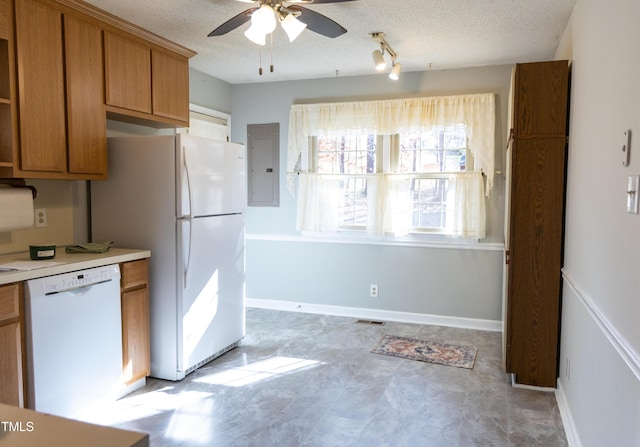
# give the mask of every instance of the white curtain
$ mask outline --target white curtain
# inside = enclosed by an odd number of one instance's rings
[[[411,177],[407,175],[387,174],[367,175],[368,218],[366,225],[367,234],[378,236],[386,235],[397,236],[404,236],[410,233],[412,219],[411,188]],[[344,176],[300,173],[298,185],[298,197],[296,226],[299,231],[332,232],[339,230],[342,219],[342,184]],[[483,180],[481,172],[466,172],[450,175],[446,209],[446,234],[453,237],[480,239],[485,237],[486,217]]]
[[[484,197],[489,195],[493,184],[495,143],[495,94],[474,94],[467,95],[376,101],[293,105],[290,113],[287,169],[289,190],[295,196],[295,171],[302,153],[308,154],[310,136],[319,136],[372,134],[389,135],[417,131],[427,131],[434,127],[464,124],[468,139],[468,147],[474,158],[474,172],[461,172],[450,175],[446,211],[446,234],[457,237],[482,239],[485,235],[486,215]],[[385,172],[366,175],[368,204],[366,229],[368,234],[401,236],[410,233],[412,206],[410,196],[411,176]],[[302,231],[337,231],[341,220],[342,176],[301,172],[298,177],[298,191],[297,228]]]
[[[486,215],[482,174],[479,172],[466,172],[457,174],[449,179],[449,184],[447,206],[446,233],[451,236],[468,238],[481,239],[485,237],[486,225]]]
[[[299,174],[298,189],[297,218],[297,229],[300,231],[337,231],[341,218],[340,214],[341,210],[337,205],[342,203],[341,198],[342,193],[340,177],[332,175],[310,174],[303,173]]]
[[[486,194],[489,195],[493,185],[495,144],[495,95],[491,93],[464,95],[414,98],[390,100],[311,104],[295,104],[291,107],[289,124],[287,170],[290,175],[288,182],[289,191],[295,196],[293,173],[302,153],[308,152],[309,136],[328,136],[338,134],[365,134],[392,135],[405,132],[426,131],[435,126],[444,126],[464,123],[469,140],[468,144],[475,161],[476,169],[484,171],[486,178]]]

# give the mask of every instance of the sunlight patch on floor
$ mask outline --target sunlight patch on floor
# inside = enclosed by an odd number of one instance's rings
[[[203,399],[211,397],[212,393],[193,390],[174,392],[172,386],[168,386],[161,389],[145,393],[134,395],[130,397],[125,397],[117,401],[104,404],[96,408],[90,413],[83,415],[82,421],[98,423],[104,425],[114,425],[145,418],[169,411],[173,411],[177,409]]]
[[[272,358],[237,367],[198,378],[193,381],[217,385],[221,385],[233,387],[239,387],[251,384],[301,370],[323,365],[325,363],[319,361],[277,356]]]

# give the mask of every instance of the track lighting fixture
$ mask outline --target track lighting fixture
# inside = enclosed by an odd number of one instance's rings
[[[377,32],[373,33],[370,33],[371,38],[380,44],[380,49],[373,51],[372,56],[376,70],[381,71],[386,68],[386,62],[384,58],[385,53],[390,55],[392,63],[392,69],[389,75],[392,80],[397,80],[402,69],[401,64],[396,61],[397,55],[393,49],[388,44],[385,39],[385,34],[381,32]]]

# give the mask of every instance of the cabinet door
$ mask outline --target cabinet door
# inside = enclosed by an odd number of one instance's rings
[[[150,331],[148,273],[148,259],[121,263],[121,285],[122,291],[121,300],[122,322],[123,361],[123,382],[126,384],[134,382],[150,374]]]
[[[146,113],[152,113],[151,86],[151,52],[150,48],[116,34],[104,32],[105,56],[106,104]]]
[[[70,16],[64,16],[64,23],[67,99],[68,151],[68,169],[70,173],[87,174],[106,174],[107,169],[106,130],[106,122],[103,95],[103,70],[102,37],[101,29]]]
[[[565,137],[538,139],[517,139],[513,145],[512,164],[510,234],[509,249],[510,255],[508,277],[507,370],[516,374],[518,383],[540,386],[555,387],[557,369],[559,314],[560,306],[565,154]]]
[[[18,105],[19,113],[20,169],[30,171],[64,172],[66,168],[66,146],[65,93],[62,33],[62,20],[60,12],[34,0],[22,0],[15,2],[16,24],[16,54],[18,70]]]
[[[516,136],[562,136],[566,135],[568,84],[568,61],[553,61],[551,62],[518,64],[515,77],[514,116],[514,131]]]
[[[0,39],[4,39],[7,40],[9,35],[9,23],[8,19],[9,15],[8,13],[9,9],[9,0],[0,0]]]
[[[0,375],[2,379],[0,382],[0,403],[23,407],[24,406],[22,358],[21,326],[19,322],[15,322],[4,326],[0,326]]]
[[[123,350],[123,382],[128,383],[133,382],[149,375],[150,373],[150,361],[149,306],[148,289],[144,288],[122,293],[122,304]]]
[[[185,121],[188,127],[189,113],[189,82],[188,63],[187,59],[174,56],[155,50],[152,53],[153,114],[173,119],[181,120]]]
[[[0,286],[0,403],[8,404],[22,407],[26,406],[25,381],[25,355],[23,341],[23,319],[21,302],[23,298],[22,291],[22,285],[18,283]]]

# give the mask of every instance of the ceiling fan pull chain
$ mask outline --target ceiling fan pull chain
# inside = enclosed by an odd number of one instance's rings
[[[270,36],[270,72],[272,73],[274,72],[273,55],[273,33],[271,33]]]
[[[260,48],[259,53],[259,75],[261,76],[263,74],[262,63],[262,52]]]

